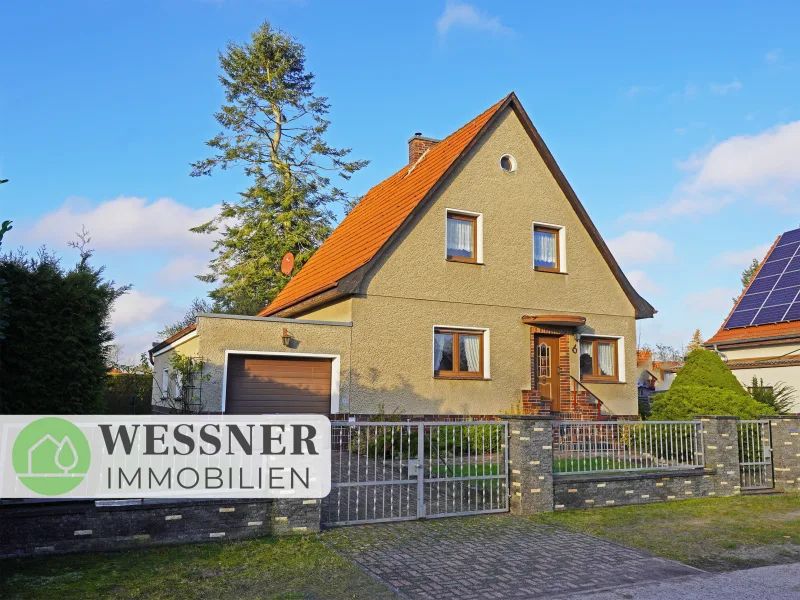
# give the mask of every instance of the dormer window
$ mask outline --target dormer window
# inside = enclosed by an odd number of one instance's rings
[[[481,215],[476,213],[461,212],[448,210],[447,215],[446,238],[446,259],[450,261],[470,263],[481,263],[480,235],[481,225]]]

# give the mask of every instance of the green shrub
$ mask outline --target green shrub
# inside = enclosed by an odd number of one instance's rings
[[[746,393],[737,393],[727,390],[699,385],[685,385],[675,389],[671,387],[668,391],[658,395],[652,405],[651,420],[689,420],[695,415],[725,415],[736,416],[743,419],[754,419],[761,415],[775,414],[774,409],[756,401]]]
[[[652,405],[651,420],[689,420],[695,415],[723,415],[736,416],[743,419],[754,419],[761,415],[776,414],[772,407],[757,401],[748,394],[730,370],[715,352],[697,348],[689,354],[684,365],[679,371],[669,390],[656,396]]]

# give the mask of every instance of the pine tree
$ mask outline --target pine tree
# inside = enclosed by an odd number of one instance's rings
[[[704,341],[701,334],[700,330],[696,329],[689,342],[686,349],[687,353],[688,353],[694,350],[703,348]]]
[[[350,149],[336,149],[324,141],[330,122],[326,117],[330,107],[327,98],[314,95],[314,75],[306,70],[304,47],[294,39],[265,22],[252,35],[251,42],[243,45],[230,42],[219,58],[223,73],[219,78],[225,93],[226,102],[214,117],[224,130],[207,143],[215,155],[192,164],[192,176],[210,175],[215,169],[242,168],[251,183],[236,202],[223,202],[219,215],[213,220],[191,230],[200,233],[222,232],[212,249],[217,254],[210,262],[210,274],[198,276],[200,280],[219,284],[210,294],[218,310],[246,314],[258,313],[285,285],[290,278],[280,272],[280,261],[287,252],[295,254],[295,271],[303,266],[330,232],[333,218],[331,208],[333,204],[348,205],[350,196],[333,184],[330,177],[334,175],[349,179],[354,172],[366,166],[367,161],[347,161]]]

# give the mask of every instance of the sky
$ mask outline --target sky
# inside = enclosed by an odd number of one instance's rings
[[[5,7],[0,51],[0,177],[11,181],[0,188],[0,217],[15,221],[2,249],[50,247],[69,265],[78,258],[66,244],[83,225],[90,231],[97,264],[105,264],[107,277],[134,288],[116,304],[111,324],[126,357],[148,350],[158,330],[182,316],[191,300],[209,290],[193,276],[206,271],[211,239],[187,230],[212,218],[222,200],[234,201],[247,182],[236,171],[192,179],[189,164],[208,155],[204,143],[219,131],[212,115],[223,103],[217,54],[230,41],[245,42],[264,19],[294,36],[306,47],[308,68],[316,75],[316,93],[330,98],[330,142],[372,162],[343,186],[357,197],[407,161],[407,140],[415,131],[434,138],[444,137],[514,90],[635,288],[659,311],[654,319],[638,321],[640,342],[685,345],[696,328],[710,338],[730,310],[743,267],[763,254],[779,234],[800,224],[800,2],[576,2],[570,3],[461,1],[349,2],[273,0],[179,0],[12,2]]]

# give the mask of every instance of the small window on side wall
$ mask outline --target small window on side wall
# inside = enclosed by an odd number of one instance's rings
[[[534,228],[534,268],[541,271],[560,272],[560,261],[559,257],[560,251],[559,239],[560,233],[559,229],[536,225]]]
[[[484,331],[438,329],[434,330],[434,377],[441,378],[483,378],[484,371],[483,356]]]
[[[590,381],[619,381],[618,366],[618,340],[614,339],[594,338],[589,339],[583,338],[580,342],[580,370],[581,380]]]
[[[447,216],[446,249],[446,254],[447,260],[459,262],[464,262],[473,263],[477,262],[477,220],[477,216],[448,212]]]

